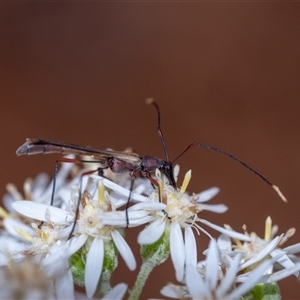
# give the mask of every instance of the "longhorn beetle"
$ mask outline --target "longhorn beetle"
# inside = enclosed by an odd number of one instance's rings
[[[26,142],[17,149],[16,153],[18,156],[23,155],[46,154],[58,153],[65,154],[74,154],[79,156],[84,155],[93,157],[100,166],[97,171],[101,171],[108,168],[115,173],[123,173],[128,172],[133,179],[136,172],[141,172],[143,176],[149,179],[154,186],[158,186],[157,181],[151,176],[151,172],[158,168],[167,178],[170,185],[176,188],[176,184],[173,172],[173,163],[179,159],[184,154],[193,146],[202,147],[221,153],[236,161],[254,173],[274,189],[279,196],[283,201],[287,202],[286,198],[281,192],[277,186],[272,183],[257,171],[236,157],[216,147],[197,142],[192,143],[173,160],[169,161],[168,155],[163,135],[160,124],[160,111],[156,102],[151,98],[146,100],[146,104],[152,104],[155,108],[157,112],[158,124],[157,129],[163,148],[165,156],[165,160],[147,155],[142,157],[135,153],[129,153],[120,151],[106,150],[101,150],[89,147],[42,139],[37,138],[33,139],[26,139]],[[55,171],[51,201],[51,205],[53,204],[55,188],[56,176],[59,162],[70,162],[79,163],[88,161],[65,158],[57,159],[55,166]],[[96,171],[89,171],[84,173],[86,175]],[[81,190],[80,190],[78,205],[79,205],[81,194]],[[78,208],[77,208],[75,220],[76,220],[78,212]],[[128,203],[130,199],[130,194],[129,196]],[[127,223],[128,221],[128,214],[127,216]],[[74,226],[71,233],[72,234]]]

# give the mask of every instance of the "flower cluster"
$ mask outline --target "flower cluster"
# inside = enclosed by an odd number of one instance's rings
[[[0,207],[0,246],[1,298],[36,299],[49,298],[64,299],[87,298],[122,299],[128,291],[130,299],[138,299],[152,269],[171,257],[176,278],[180,285],[169,284],[161,289],[162,295],[179,299],[187,298],[196,299],[237,299],[252,294],[258,287],[264,290],[263,294],[273,293],[280,295],[276,281],[291,275],[299,276],[300,262],[296,255],[300,250],[300,243],[281,249],[282,244],[296,231],[292,228],[285,234],[276,236],[277,228],[271,224],[271,219],[267,218],[265,235],[262,239],[253,233],[249,234],[244,226],[244,233],[235,232],[229,225],[222,227],[200,217],[202,211],[224,213],[228,208],[222,204],[207,204],[220,191],[216,186],[197,194],[188,193],[187,188],[191,178],[191,171],[187,172],[180,189],[170,185],[164,174],[156,170],[152,185],[148,179],[136,178],[133,185],[129,175],[116,175],[105,169],[103,176],[82,174],[90,173],[85,169],[74,171],[72,165],[67,163],[62,166],[56,176],[56,188],[53,196],[52,191],[52,184],[43,173],[33,180],[25,180],[23,196],[12,183],[7,186],[8,194],[3,197],[4,207]],[[137,265],[134,255],[123,234],[122,228],[141,227],[137,240],[141,248],[142,263],[136,282],[132,288],[128,289],[127,283],[120,283],[111,288],[111,278],[118,265],[118,254],[120,254],[129,270],[134,271]],[[210,241],[205,261],[197,262],[197,241],[201,232],[208,236]],[[75,285],[85,287],[85,295],[76,291]],[[212,229],[222,234],[217,239],[213,238]],[[174,172],[176,179],[180,169],[176,165]],[[275,264],[282,266],[279,271],[274,269]],[[54,205],[49,205],[52,198]]]

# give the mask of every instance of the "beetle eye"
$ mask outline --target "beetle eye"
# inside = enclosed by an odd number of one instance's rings
[[[163,161],[162,163],[162,167],[166,170],[169,170],[170,166],[167,162]]]

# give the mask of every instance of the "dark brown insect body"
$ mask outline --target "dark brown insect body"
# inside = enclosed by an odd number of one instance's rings
[[[152,180],[152,184],[155,180],[151,178],[150,172],[159,169],[163,172],[168,179],[170,184],[175,187],[176,185],[173,173],[172,163],[160,159],[152,156],[148,156],[141,157],[137,154],[110,150],[100,150],[93,148],[60,142],[41,139],[27,139],[25,143],[16,150],[17,155],[51,154],[54,153],[69,154],[73,154],[81,156],[85,155],[93,157],[99,164],[99,170],[110,168],[113,173],[122,173],[129,172],[131,176],[134,176],[136,172],[141,172],[146,177]]]

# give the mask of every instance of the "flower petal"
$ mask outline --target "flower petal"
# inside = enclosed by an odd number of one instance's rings
[[[175,270],[176,279],[179,281],[182,281],[184,276],[185,253],[184,243],[181,228],[178,222],[175,223],[174,221],[171,225],[170,234],[170,251],[171,257]]]
[[[154,211],[152,210],[157,211],[166,209],[166,205],[164,203],[158,202],[141,202],[143,203],[138,203],[132,206],[127,210],[129,211],[146,210]]]
[[[217,242],[217,243],[220,249],[223,250],[231,251],[232,246],[231,239],[229,236],[222,234],[218,237]]]
[[[241,265],[240,270],[242,270],[248,267],[253,264],[257,263],[258,262],[271,253],[278,245],[281,239],[282,235],[280,236],[278,236],[271,241],[259,252],[254,256]]]
[[[250,276],[247,277],[247,280],[242,283],[232,292],[228,295],[228,299],[236,299],[242,296],[252,288],[256,283],[260,282],[261,277],[262,278],[265,271],[272,263],[274,261],[270,260],[268,260],[263,262],[253,271],[252,271]]]
[[[206,220],[198,218],[197,220],[202,223],[222,233],[223,234],[227,235],[230,237],[244,241],[249,241],[250,243],[251,239],[249,237],[243,234],[236,232],[232,230],[229,230],[214,224]]]
[[[53,244],[48,251],[48,255],[40,262],[40,264],[43,270],[48,277],[51,277],[57,275],[62,275],[69,267],[68,261],[69,257],[65,255],[67,254],[66,253],[63,248],[56,244]]]
[[[46,216],[46,214],[47,208],[50,212],[51,216],[50,218],[52,222],[57,223],[65,223],[66,221],[70,221],[74,219],[74,218],[69,212],[56,207],[30,201],[17,201],[13,203],[12,202],[12,207],[19,213],[27,217],[38,220],[43,221],[47,221]]]
[[[292,268],[296,265],[294,263],[285,253],[285,252],[279,249],[275,249],[269,254],[273,257],[277,256],[278,254],[282,254],[282,256],[277,260],[277,264],[278,263],[284,267],[285,269]],[[299,276],[299,272],[297,272],[294,274],[297,278]]]
[[[300,252],[300,243],[298,243],[287,247],[283,249],[282,250],[287,254],[294,254]]]
[[[185,253],[186,265],[191,265],[196,266],[197,264],[197,249],[196,240],[192,230],[190,226],[186,226],[185,229],[185,244],[184,242],[185,248]]]
[[[293,267],[276,272],[269,276],[268,282],[276,282],[289,276],[293,274],[295,275],[295,274],[299,273],[300,269],[300,264],[297,264]]]
[[[14,237],[23,241],[25,240],[16,230],[20,229],[30,236],[32,237],[35,236],[35,232],[32,228],[17,220],[10,218],[6,218],[3,220],[3,224],[8,233]]]
[[[80,249],[85,243],[88,237],[87,235],[83,234],[82,234],[78,237],[74,237],[67,241],[64,247],[66,252],[69,253],[66,255],[70,256],[72,255]]]
[[[120,254],[123,258],[126,264],[131,271],[135,270],[136,268],[136,262],[133,254],[129,246],[125,240],[120,233],[116,230],[115,230],[111,232],[111,233],[113,240]]]
[[[210,291],[209,290],[202,277],[198,272],[196,267],[191,265],[187,265],[186,270],[186,283],[189,293],[190,294],[192,299],[211,299]]]
[[[127,284],[123,283],[119,283],[110,290],[101,300],[110,300],[112,299],[116,300],[123,299],[124,296],[127,290]]]
[[[3,235],[4,236],[0,236],[0,266],[6,265],[10,265],[12,262],[12,260],[18,262],[24,259],[24,254],[23,254],[26,250],[28,245],[24,243],[19,241],[12,237]]]
[[[182,295],[180,293],[177,286],[174,285],[169,283],[169,284],[163,287],[160,291],[160,292],[163,296],[171,298],[180,299]]]
[[[74,285],[73,280],[72,273],[70,269],[67,269],[62,275],[55,279],[56,298],[59,299],[74,299]]]
[[[139,226],[139,225],[147,223],[152,220],[152,218],[147,211],[128,211],[129,224],[127,223],[126,212],[124,211],[111,211],[113,212],[108,212],[97,214],[97,215],[101,220],[102,224],[107,225],[125,227],[132,227]]]
[[[218,247],[215,240],[211,239],[209,245],[208,252],[206,260],[206,276],[205,280],[206,284],[210,291],[214,291],[216,288],[218,278],[219,268],[219,254]]]
[[[150,224],[150,225],[146,227],[139,233],[138,238],[138,243],[141,245],[147,245],[155,243],[162,235],[165,230],[166,224],[166,223],[163,219],[159,219],[151,223]]]
[[[209,211],[216,213],[223,213],[227,211],[228,209],[228,207],[226,205],[222,204],[201,204],[197,206],[202,210]]]
[[[197,203],[201,203],[206,202],[213,198],[214,197],[219,193],[220,189],[217,187],[213,187],[208,189],[204,191],[203,191],[198,194],[199,198],[197,201]]]
[[[104,185],[110,189],[115,190],[113,191],[117,192],[122,195],[128,197],[130,196],[132,198],[129,200],[143,201],[147,202],[148,200],[148,198],[139,194],[132,192],[128,189],[124,188],[108,179],[95,175],[91,175],[92,178],[96,178],[98,180],[102,180]]]
[[[104,255],[104,247],[103,240],[100,238],[95,238],[92,243],[87,255],[85,270],[85,285],[87,296],[88,298],[92,298],[96,290],[102,271]]]
[[[221,282],[216,292],[216,295],[218,299],[222,299],[227,292],[231,289],[235,279],[237,273],[239,269],[239,265],[242,257],[242,253],[237,253],[235,257],[233,259],[231,263],[229,268],[227,269],[226,274],[224,278]]]

